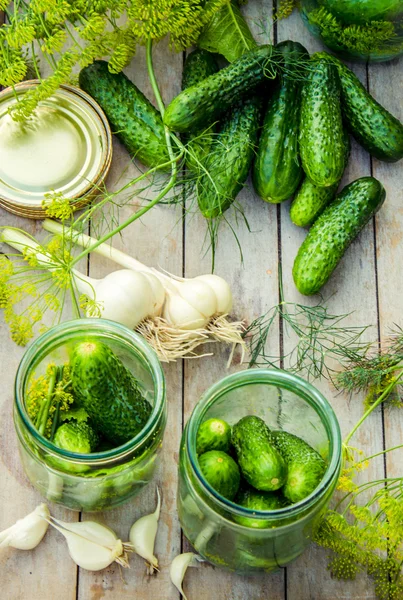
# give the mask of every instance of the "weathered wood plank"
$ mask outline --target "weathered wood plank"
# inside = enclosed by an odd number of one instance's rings
[[[323,291],[327,306],[331,314],[342,314],[355,311],[345,322],[349,325],[377,324],[376,288],[373,237],[373,228],[371,223],[347,252],[342,262]],[[372,582],[362,575],[353,582],[341,582],[331,578],[326,568],[326,553],[316,548],[312,547],[298,560],[287,568],[288,594],[290,598],[299,597],[306,599],[325,600],[352,597],[363,599],[375,598]],[[308,305],[317,302],[319,298],[311,299],[301,296],[297,291],[293,282],[291,272],[294,258],[306,234],[304,230],[293,225],[289,217],[289,203],[283,203],[281,213],[281,226],[282,258],[285,298],[290,301],[296,301]],[[314,382],[329,400],[335,410],[340,422],[343,435],[347,434],[363,412],[362,395],[356,395],[350,400],[336,393],[330,384],[324,380]],[[301,41],[311,53],[321,48],[321,43],[314,39],[302,25],[299,14],[295,12],[291,18],[277,23],[278,40],[291,39]],[[369,419],[364,429],[360,431],[355,440],[362,449],[367,452],[382,449],[382,416],[378,414]],[[351,158],[342,185],[370,173],[369,157],[357,144],[353,143]],[[383,476],[383,465],[381,459],[363,474],[370,479]],[[354,65],[354,71],[366,83],[366,67]],[[284,335],[285,354],[292,347],[293,341]],[[376,327],[372,332],[372,336],[376,338]]]
[[[156,499],[156,484],[162,490],[163,502],[156,546],[156,552],[160,560],[161,571],[153,577],[147,576],[144,561],[135,555],[131,560],[131,568],[123,572],[117,565],[97,574],[79,570],[78,600],[94,600],[100,598],[114,600],[118,597],[123,600],[135,597],[144,600],[153,598],[178,599],[178,593],[169,581],[169,565],[173,557],[180,552],[180,533],[176,511],[176,489],[177,457],[182,423],[182,366],[180,362],[174,365],[164,366],[167,382],[168,422],[162,449],[162,464],[155,481],[135,499],[118,509],[94,517],[100,518],[127,541],[131,524],[140,516],[154,511]],[[113,240],[113,245],[152,267],[160,266],[168,271],[181,274],[182,268],[182,246],[181,207],[160,206],[152,209],[143,219],[134,223]],[[155,49],[155,67],[165,101],[169,101],[178,91],[183,55],[169,53],[165,42]],[[125,149],[117,141],[114,146],[114,158],[112,171],[108,179],[108,189],[117,189],[139,173],[137,167],[131,162]],[[147,78],[144,51],[139,51],[126,73],[149,98],[153,100],[153,94]],[[90,260],[90,275],[96,277],[101,277],[119,267],[106,259],[93,255]],[[121,210],[120,221],[126,218],[137,208],[129,206]],[[84,520],[93,516],[83,515]]]
[[[230,222],[235,228],[244,256],[242,265],[236,240],[229,226],[223,222],[220,229],[216,260],[216,273],[226,278],[234,293],[234,315],[245,318],[249,322],[264,312],[277,301],[278,293],[277,266],[277,219],[275,207],[268,207],[256,196],[249,181],[247,187],[242,191],[237,200],[244,210],[251,232],[246,229],[241,217],[236,218],[229,210],[227,214]],[[270,596],[274,600],[282,600],[284,596],[283,572],[246,578],[204,566],[190,572],[184,586],[189,598],[209,600],[216,589],[219,598],[231,598],[231,600],[258,599]],[[203,392],[211,385],[227,373],[240,369],[236,363],[226,372],[226,365],[229,349],[213,347],[214,357],[185,362],[184,417],[186,422],[193,408]],[[209,253],[203,257],[202,246],[206,229],[205,220],[192,209],[186,221],[185,240],[185,276],[193,276],[209,271],[211,266]],[[247,4],[245,11],[251,27],[260,44],[268,41],[268,35],[258,36],[262,22],[268,33],[271,29],[272,17],[272,3],[260,1]],[[275,354],[279,352],[278,338],[274,333],[271,343],[271,349]]]
[[[394,164],[389,164],[373,159],[373,175],[381,181],[386,189],[387,195],[385,203],[381,210],[376,217],[376,234],[379,295],[380,330],[383,343],[391,330],[396,326],[402,326],[402,311],[403,281],[401,276],[403,261],[403,169],[401,161]],[[369,73],[369,88],[372,95],[395,116],[403,122],[403,108],[402,99],[403,89],[402,60],[384,64],[371,66]],[[386,448],[395,446],[403,443],[403,416],[399,410],[385,407],[385,442]],[[401,466],[403,459],[403,451],[395,451],[387,457],[387,470],[388,476],[402,476]]]

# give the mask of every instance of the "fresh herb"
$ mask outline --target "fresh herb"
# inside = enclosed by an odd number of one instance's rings
[[[198,40],[197,44],[199,47],[214,53],[218,53],[222,55],[230,62],[234,61],[241,55],[257,46],[252,34],[236,2],[226,1],[219,11],[216,12],[203,30]]]
[[[291,15],[294,10],[298,5],[299,4],[298,0],[279,0],[279,1],[276,13],[276,18],[279,20],[287,18]]]
[[[61,416],[69,410],[74,399],[70,391],[71,382],[70,379],[70,370],[68,365],[60,366],[50,363],[47,367],[45,375],[31,378],[27,392],[26,399],[26,406],[29,417],[41,435],[43,435],[52,440],[60,419],[63,420]]]
[[[318,29],[323,40],[330,48],[354,53],[367,55],[376,52],[389,52],[392,44],[394,52],[398,50],[398,46],[393,44],[397,37],[397,34],[393,23],[389,21],[372,21],[364,25],[354,24],[345,24],[340,21],[328,10],[323,6],[308,13],[308,19],[310,24]]]
[[[363,335],[370,327],[349,326],[344,323],[350,314],[335,315],[330,313],[327,307],[319,303],[311,306],[285,301],[282,283],[282,277],[280,271],[280,302],[271,308],[264,314],[254,320],[247,328],[243,334],[248,346],[250,355],[249,366],[269,366],[273,368],[285,368],[289,371],[305,375],[309,378],[332,377],[334,373],[334,360],[341,364],[351,356],[364,356],[370,344],[363,341]],[[292,349],[280,356],[276,354],[270,354],[267,349],[267,342],[280,322],[283,327],[283,343],[288,336],[292,341]]]
[[[204,26],[223,4],[224,0],[138,0],[101,0],[97,2],[89,0],[34,0],[27,2],[20,0],[11,3],[6,0],[0,0],[0,9],[5,12],[8,21],[0,27],[0,85],[12,86],[24,79],[29,68],[34,71],[41,84],[28,91],[13,112],[13,117],[21,120],[30,116],[40,100],[50,97],[60,85],[69,81],[74,67],[78,65],[82,68],[103,57],[108,57],[111,72],[119,72],[128,64],[135,53],[137,45],[160,40],[169,34],[171,46],[179,51],[194,44]],[[45,79],[41,78],[38,66],[41,58],[47,61],[53,73]]]

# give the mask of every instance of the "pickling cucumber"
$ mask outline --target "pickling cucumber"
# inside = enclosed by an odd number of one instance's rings
[[[78,405],[83,406],[89,415],[95,428],[113,443],[115,447],[128,441],[143,429],[152,411],[151,405],[143,396],[138,383],[134,376],[108,346],[96,340],[89,340],[75,345],[72,350],[70,359],[72,390]]]
[[[167,107],[164,116],[164,122],[171,130],[181,132],[193,131],[208,126],[224,113],[239,99],[253,90],[268,77],[266,67],[273,53],[273,45],[264,45],[250,51],[245,54],[225,68],[201,82],[182,91]]]
[[[240,474],[238,466],[231,456],[221,451],[212,450],[200,455],[198,459],[200,468],[204,476],[210,485],[220,494],[229,500],[233,500],[238,490],[240,483]]]
[[[287,465],[287,476],[285,484],[282,490],[283,494],[292,504],[302,500],[313,492],[319,484],[322,479],[326,469],[326,464],[321,455],[302,439],[294,435],[284,431],[271,431],[271,440],[283,457]]]
[[[337,68],[340,80],[343,118],[347,127],[359,144],[365,148],[369,153],[378,159],[387,162],[395,162],[403,158],[403,124],[375,100],[367,91],[353,72],[341,61],[324,51],[313,56],[326,61]]]
[[[104,111],[113,131],[124,145],[132,157],[150,167],[156,167],[169,161],[169,157],[165,139],[165,132],[160,113],[156,109],[144,95],[123,73],[113,74],[109,72],[107,61],[97,61],[82,70],[79,75],[79,84],[82,89],[95,99]]]
[[[352,23],[365,25],[370,22],[375,20],[380,21],[387,19],[393,18],[403,13],[403,5],[402,0],[320,0],[322,4],[335,15],[347,24],[352,24]]]
[[[232,108],[222,122],[218,132],[214,137],[214,141],[209,153],[203,162],[203,168],[195,184],[198,205],[201,212],[208,219],[219,217],[227,210],[243,187],[253,160],[258,133],[262,103],[260,97],[252,97],[247,99],[238,101]]]
[[[249,484],[258,490],[265,491],[274,491],[282,487],[286,479],[287,468],[281,455],[271,442],[270,435],[270,430],[262,419],[256,416],[246,416],[233,426],[231,442],[235,450],[237,459],[242,475]]]
[[[306,174],[313,183],[321,187],[327,187],[335,184],[341,179],[344,169],[344,140],[342,119],[340,103],[340,85],[336,67],[321,59],[311,60],[311,65],[302,88],[302,98],[300,122],[300,151],[303,168]]]
[[[302,227],[306,227],[311,225],[323,211],[326,206],[333,200],[336,194],[340,182],[328,187],[320,187],[311,182],[307,176],[303,181],[294,198],[290,208],[290,218],[295,225]],[[345,168],[347,164],[350,150],[350,142],[348,134],[344,133],[345,145]]]
[[[309,295],[317,293],[328,280],[349,246],[358,234],[382,205],[385,199],[386,193],[381,183],[373,177],[363,177],[347,185],[316,221],[313,225],[299,250],[294,262],[293,271],[293,276],[296,287],[302,294]]]
[[[308,52],[301,44],[286,40],[275,47],[283,56],[284,73],[277,89],[269,101],[265,115],[264,121],[252,174],[254,188],[261,198],[267,202],[274,203],[282,202],[292,196],[299,185],[302,175],[302,168],[299,157],[298,140],[301,97],[300,93],[301,83],[295,75],[295,71],[299,61],[310,58]]]
[[[182,77],[182,90],[186,89],[204,80],[218,71],[218,64],[213,54],[204,50],[196,49],[187,55],[184,66]],[[214,140],[214,136],[216,128],[213,123],[209,128],[203,127],[198,131],[196,131],[191,134],[183,134],[183,142],[188,146],[188,153],[186,156],[186,165],[189,170],[197,170],[197,165],[198,161],[202,161],[208,154]]]
[[[231,434],[231,427],[226,421],[216,418],[210,418],[201,424],[198,430],[196,438],[196,448],[198,455],[210,450],[219,450],[224,452],[228,452],[230,448]]]
[[[239,491],[235,499],[236,503],[245,508],[255,511],[271,511],[279,509],[285,505],[284,498],[277,494],[272,492],[263,492],[248,488]],[[269,520],[257,519],[236,515],[233,516],[234,521],[243,526],[254,528],[266,528],[271,527],[273,522]]]

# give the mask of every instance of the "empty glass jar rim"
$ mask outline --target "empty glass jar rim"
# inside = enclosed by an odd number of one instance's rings
[[[313,505],[324,494],[331,484],[340,467],[341,457],[341,436],[340,427],[336,416],[331,406],[324,396],[311,384],[298,376],[279,369],[258,369],[254,368],[244,370],[230,375],[218,381],[204,393],[192,413],[187,427],[186,446],[192,470],[207,496],[214,502],[229,513],[244,517],[251,517],[255,519],[276,520],[297,515]],[[205,414],[212,404],[232,389],[255,384],[265,384],[282,388],[291,391],[309,403],[320,417],[327,431],[330,444],[328,465],[321,483],[311,494],[299,502],[283,508],[270,511],[252,510],[241,506],[221,496],[206,480],[199,467],[196,450],[196,434]]]

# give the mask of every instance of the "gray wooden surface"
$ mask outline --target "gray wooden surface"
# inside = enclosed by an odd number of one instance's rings
[[[150,578],[146,575],[142,559],[133,557],[130,571],[112,567],[97,574],[76,569],[58,532],[50,531],[45,540],[34,552],[3,550],[0,555],[1,600],[130,600],[178,600],[179,595],[169,581],[168,566],[173,557],[189,545],[182,538],[175,509],[178,450],[182,427],[202,392],[225,373],[227,350],[216,347],[214,356],[164,367],[168,384],[169,420],[164,442],[163,461],[157,480],[163,492],[163,509],[156,547],[161,566],[161,573]],[[349,321],[354,325],[374,324],[383,340],[389,327],[402,322],[403,294],[403,219],[402,168],[400,164],[390,165],[373,160],[354,143],[345,182],[370,174],[380,178],[387,190],[387,200],[381,211],[354,243],[324,291],[330,309],[336,313],[354,312]],[[292,262],[305,233],[291,224],[288,214],[288,202],[279,207],[264,204],[248,185],[239,196],[250,225],[251,233],[240,221],[236,226],[245,259],[241,266],[236,242],[228,226],[222,228],[217,255],[217,273],[225,277],[233,287],[236,314],[250,321],[278,301],[278,261],[282,263],[286,299],[306,302],[295,290],[291,277]],[[375,598],[372,582],[362,575],[353,582],[334,581],[326,569],[326,554],[319,549],[312,547],[292,565],[278,573],[247,578],[226,573],[207,565],[189,571],[184,588],[190,600],[329,600],[338,599],[371,600]],[[209,271],[210,261],[202,249],[205,232],[204,220],[190,209],[182,226],[182,208],[161,206],[152,210],[145,218],[129,227],[114,244],[151,266],[160,266],[178,275],[192,276]],[[10,342],[6,325],[0,323],[0,531],[31,510],[42,500],[28,482],[20,466],[12,420],[13,378],[23,351]],[[251,0],[244,11],[259,42],[293,39],[304,43],[311,52],[321,46],[305,30],[298,15],[273,25],[271,1]],[[376,98],[403,121],[403,62],[376,66],[354,66],[354,70]],[[355,440],[364,450],[371,453],[401,442],[403,437],[403,414],[379,410],[368,421]],[[121,508],[96,516],[126,538],[131,523],[140,515],[153,510],[156,486],[150,485],[139,497]],[[156,69],[166,103],[179,92],[183,55],[170,53],[162,43],[155,54]],[[356,395],[350,400],[336,394],[326,382],[318,382],[319,386],[334,406],[345,434],[362,413],[362,398]],[[123,148],[116,141],[113,167],[109,179],[109,187],[115,186],[124,168],[128,179],[138,172]],[[144,64],[144,54],[140,51],[126,73],[152,99]],[[35,235],[41,236],[41,224],[20,219],[1,210],[0,223],[22,227]],[[88,263],[89,274],[96,277],[104,275],[114,267],[105,259],[93,255]],[[395,456],[386,463],[387,474],[401,474],[401,458]],[[80,515],[52,506],[55,515],[66,520],[78,519]],[[384,463],[375,462],[365,476],[384,475]],[[274,352],[280,349],[280,328],[269,341]],[[284,336],[284,350],[293,342]],[[260,35],[262,22],[268,34]],[[126,214],[135,209],[126,207]]]

